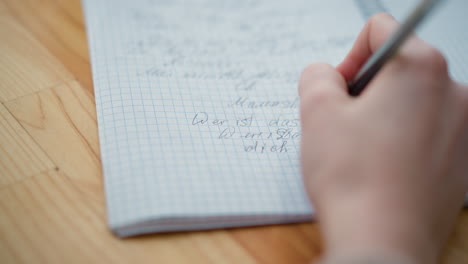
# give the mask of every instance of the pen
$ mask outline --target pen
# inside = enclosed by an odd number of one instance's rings
[[[351,96],[358,96],[365,88],[368,84],[380,70],[397,52],[399,48],[412,33],[416,28],[441,0],[422,0],[411,13],[400,27],[386,43],[372,55],[360,70],[352,81],[348,82],[348,91]]]

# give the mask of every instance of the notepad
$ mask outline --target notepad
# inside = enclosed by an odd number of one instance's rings
[[[313,218],[313,212],[302,185],[299,156],[300,124],[298,114],[297,82],[303,68],[315,60],[336,64],[345,56],[369,15],[384,8],[383,3],[360,0],[351,1],[345,0],[200,0],[196,1],[168,0],[83,0],[91,57],[109,226],[114,233],[121,237],[149,233],[235,227],[308,221]]]

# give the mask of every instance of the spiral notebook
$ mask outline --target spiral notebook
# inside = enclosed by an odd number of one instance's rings
[[[302,69],[312,61],[325,61],[335,65],[344,57],[370,14],[385,10],[381,1],[315,0],[132,0],[83,0],[91,55],[109,226],[120,237],[147,233],[220,228],[308,221],[313,217],[313,212],[303,188],[300,173],[299,152],[300,126],[298,116],[297,82]]]

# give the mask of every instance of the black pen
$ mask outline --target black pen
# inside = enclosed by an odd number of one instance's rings
[[[357,96],[363,91],[368,84],[381,69],[397,52],[400,47],[416,28],[427,16],[441,0],[422,0],[390,39],[376,52],[372,55],[360,70],[352,81],[348,82],[348,90],[350,95]]]

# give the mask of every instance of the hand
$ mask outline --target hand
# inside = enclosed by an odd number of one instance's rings
[[[325,64],[310,65],[302,74],[299,90],[301,101],[302,139],[302,161],[304,180],[323,232],[326,250],[324,259],[342,256],[399,256],[413,263],[435,263],[450,232],[468,189],[468,87],[456,83],[449,78],[445,58],[435,49],[413,36],[367,87],[360,97],[354,99],[348,95],[346,82],[352,78],[364,63],[390,36],[399,24],[388,15],[378,14],[370,20],[360,35],[348,56],[337,69]]]

